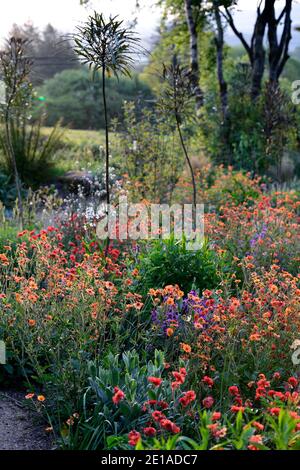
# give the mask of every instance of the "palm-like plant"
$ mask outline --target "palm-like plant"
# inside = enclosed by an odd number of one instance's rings
[[[185,158],[190,170],[193,189],[193,204],[195,210],[197,201],[197,194],[195,177],[193,168],[184,139],[182,128],[182,124],[186,121],[194,118],[194,113],[192,105],[194,100],[194,89],[189,69],[178,64],[176,56],[174,54],[172,62],[170,65],[163,65],[163,72],[162,77],[164,84],[162,88],[159,104],[163,111],[169,115],[173,115],[176,125]]]
[[[142,51],[140,44],[140,39],[133,31],[126,29],[123,25],[123,21],[119,21],[117,17],[111,17],[106,21],[103,15],[96,12],[93,13],[82,26],[77,27],[77,32],[72,36],[75,44],[74,50],[79,57],[82,63],[87,65],[93,72],[93,78],[95,79],[97,71],[102,71],[102,90],[105,120],[106,150],[106,203],[110,204],[109,169],[109,128],[107,111],[106,88],[106,77],[113,74],[118,77],[121,74],[130,76],[130,71],[134,63],[136,55]]]

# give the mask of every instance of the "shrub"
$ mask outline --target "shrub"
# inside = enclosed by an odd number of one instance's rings
[[[218,264],[222,261],[206,242],[201,250],[193,251],[188,250],[184,240],[176,241],[173,237],[168,240],[159,240],[152,242],[145,252],[140,255],[139,267],[140,271],[141,283],[139,288],[143,293],[147,294],[150,288],[159,288],[164,287],[169,284],[178,284],[181,289],[185,292],[189,292],[193,287],[201,291],[208,288],[213,288],[217,286],[220,281],[218,274]]]

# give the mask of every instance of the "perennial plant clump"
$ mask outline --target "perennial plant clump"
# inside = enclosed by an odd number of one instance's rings
[[[80,223],[75,217],[42,230],[25,230],[17,235],[13,247],[9,243],[1,245],[0,262],[0,332],[7,345],[9,363],[1,369],[1,379],[11,383],[16,380],[26,388],[26,398],[49,422],[47,429],[54,433],[58,446],[67,449],[233,449],[237,450],[296,449],[300,447],[299,374],[297,367],[297,346],[299,342],[299,204],[296,193],[267,192],[259,181],[249,183],[249,193],[242,201],[224,196],[217,209],[206,213],[206,245],[201,253],[189,254],[172,240],[158,243],[148,253],[143,243],[132,246],[117,240],[104,250],[93,235],[93,225]],[[194,272],[189,272],[188,263],[193,260]],[[167,259],[173,260],[165,272]]]

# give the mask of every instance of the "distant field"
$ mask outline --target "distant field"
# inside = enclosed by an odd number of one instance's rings
[[[62,140],[67,146],[58,151],[54,158],[54,164],[53,175],[60,176],[69,171],[97,171],[101,168],[103,168],[104,162],[105,130],[98,131],[88,130],[65,129],[63,135]],[[91,149],[94,145],[103,147],[98,158],[96,158]],[[115,152],[113,151],[115,138],[115,134],[110,132],[110,141],[112,145],[111,152],[114,156]],[[52,131],[52,127],[43,127],[42,131],[45,136],[49,135]]]
[[[97,131],[89,130],[66,129],[64,132],[63,139],[66,143],[71,143],[71,142],[75,145],[94,144],[103,145],[105,142],[105,135],[104,130]],[[42,132],[46,135],[49,135],[53,129],[50,127],[44,127]]]

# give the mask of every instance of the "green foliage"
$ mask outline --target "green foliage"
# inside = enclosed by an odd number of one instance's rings
[[[12,181],[12,178],[9,174],[9,176],[1,170],[0,171],[0,203],[1,205],[1,201],[5,207],[7,207],[13,205],[15,200],[16,200],[17,195],[16,191],[15,186]]]
[[[167,116],[162,116],[158,113],[147,108],[140,108],[131,102],[124,102],[124,119],[118,126],[116,130],[120,128],[120,133],[117,134],[117,139],[116,152],[118,156],[116,160],[121,172],[126,175],[126,180],[129,179],[127,188],[133,201],[138,201],[142,198],[154,202],[163,202],[171,199],[173,191],[180,175],[183,170],[184,163],[183,159],[178,158],[180,148],[178,140],[174,134],[174,129]]]
[[[142,405],[148,400],[149,386],[147,377],[151,376],[160,377],[164,369],[164,354],[155,350],[154,362],[141,360],[137,352],[133,350],[122,354],[121,356],[110,354],[103,359],[101,367],[94,363],[89,364],[89,386],[83,397],[83,417],[74,433],[70,432],[64,439],[65,445],[68,449],[99,450],[104,448],[109,437],[121,435],[132,430],[137,423],[146,425],[146,418],[143,414]],[[126,400],[120,402],[117,407],[113,402],[114,387],[120,388],[125,394]]]
[[[18,237],[17,236],[19,231],[18,228],[7,223],[2,222],[0,228],[0,252],[6,251],[4,249],[5,246],[16,246],[16,245],[18,241]]]
[[[299,80],[300,74],[300,62],[299,58],[295,58],[291,57],[288,61],[286,65],[282,74],[282,77],[286,79],[290,82],[293,82]]]
[[[256,102],[252,101],[250,94],[251,82],[251,71],[248,63],[241,63],[230,70],[229,79],[229,108],[228,112],[229,118],[225,126],[222,122],[220,108],[215,105],[217,91],[214,87],[210,87],[204,111],[204,124],[199,130],[213,160],[218,163],[233,165],[237,169],[242,169],[258,174],[265,174],[272,175],[278,181],[284,180],[284,172],[282,166],[284,156],[289,152],[297,148],[296,137],[297,126],[295,109],[287,93],[279,88],[265,84],[261,95]]]
[[[176,240],[171,238],[168,240],[159,240],[155,241],[148,247],[146,252],[140,255],[140,273],[142,281],[139,289],[146,294],[150,288],[162,288],[168,285],[178,285],[186,294],[194,288],[200,291],[216,287],[220,280],[217,273],[220,260],[206,242],[201,250],[191,251],[187,249],[185,240]]]
[[[292,417],[288,410],[281,409],[278,417],[266,414],[265,419],[265,428],[264,435],[259,443],[259,439],[255,440],[255,419],[250,420],[245,426],[245,420],[241,412],[237,413],[235,420],[231,423],[228,418],[224,422],[227,435],[216,445],[211,442],[210,434],[207,428],[211,418],[207,412],[199,413],[199,433],[201,436],[201,440],[197,440],[183,436],[174,436],[167,439],[163,437],[139,441],[135,450],[180,450],[191,451],[224,450],[245,451],[249,450],[251,439],[253,439],[252,450],[275,450],[279,451],[294,450],[299,450],[300,440],[300,433],[295,431],[297,420]]]
[[[54,162],[53,158],[56,153],[62,146],[61,140],[63,132],[59,125],[56,125],[48,136],[44,136],[41,127],[44,121],[41,117],[29,126],[25,115],[19,119],[15,119],[10,122],[10,130],[11,140],[20,178],[25,185],[33,187],[37,187],[40,183],[47,182],[50,178]],[[13,174],[13,168],[6,139],[2,129],[0,129],[0,151],[2,154],[2,164],[5,168],[5,172],[10,175]]]
[[[45,83],[39,90],[39,94],[45,97],[45,101],[40,106],[46,113],[45,125],[52,126],[61,118],[65,124],[76,129],[101,129],[105,127],[103,108],[102,87],[102,78],[99,76],[96,81],[91,81],[91,75],[85,67],[79,70],[66,70]],[[114,117],[122,121],[123,116],[122,107],[124,101],[131,101],[135,100],[139,97],[144,100],[150,100],[152,95],[149,87],[135,75],[132,80],[124,77],[117,78],[113,77],[106,81],[107,93],[108,117],[110,122]]]

